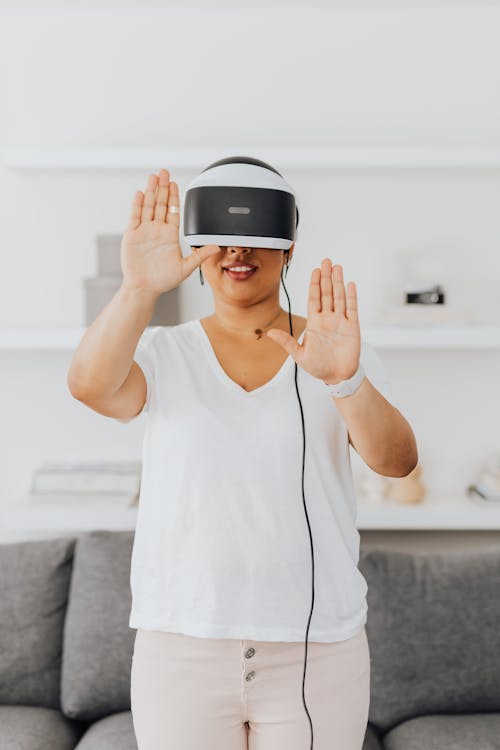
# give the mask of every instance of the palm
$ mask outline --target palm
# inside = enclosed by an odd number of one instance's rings
[[[321,269],[315,268],[312,273],[309,290],[307,323],[302,345],[298,344],[294,338],[284,331],[277,329],[271,329],[271,338],[284,347],[300,366],[312,375],[326,382],[333,383],[349,378],[357,371],[361,347],[361,339],[357,311],[357,302],[355,284],[350,282],[347,289],[347,300],[344,288],[342,269],[340,265],[333,267],[333,274],[331,260],[327,258],[322,261]]]
[[[124,233],[122,247],[122,265],[124,274],[129,278],[133,278],[139,285],[146,285],[153,289],[163,290],[167,284],[179,284],[182,280],[182,253],[179,241],[179,231],[177,225],[159,220],[150,220],[140,224],[137,228],[128,230]]]
[[[154,174],[149,174],[146,192],[137,191],[133,201],[128,225],[123,237],[121,248],[121,260],[124,282],[129,287],[147,289],[159,294],[169,291],[177,286],[186,278],[208,257],[221,252],[218,245],[205,245],[193,249],[190,255],[183,257],[179,241],[180,207],[178,184],[169,180],[169,170],[161,168],[158,176]]]

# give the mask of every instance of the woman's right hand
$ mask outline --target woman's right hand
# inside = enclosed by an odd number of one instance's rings
[[[124,286],[135,289],[147,289],[157,294],[161,294],[174,288],[187,278],[206,258],[220,251],[219,245],[206,245],[194,250],[189,256],[183,257],[179,241],[180,213],[172,213],[167,210],[172,206],[179,206],[179,196],[178,185],[169,179],[169,170],[160,168],[159,176],[150,173],[145,193],[137,191],[132,205],[129,222],[121,242],[121,262]]]

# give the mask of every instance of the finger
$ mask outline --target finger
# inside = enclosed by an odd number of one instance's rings
[[[321,312],[321,303],[320,284],[321,268],[314,268],[311,274],[309,289],[308,304],[307,312],[308,316]]]
[[[141,221],[143,222],[152,220],[153,215],[158,178],[156,174],[150,174],[148,178],[142,210]]]
[[[144,196],[142,191],[136,191],[132,204],[128,225],[126,229],[131,230],[136,229],[140,224],[142,207],[143,203]]]
[[[334,310],[345,315],[346,307],[345,288],[344,290],[343,271],[342,266],[337,264],[338,265],[333,266],[333,282],[334,304]]]
[[[265,333],[270,338],[283,347],[292,358],[298,362],[302,346],[298,343],[296,339],[287,332],[280,329],[271,329]]]
[[[179,207],[179,193],[178,186],[176,182],[170,181],[168,203],[168,207],[169,209],[173,206]],[[167,223],[172,224],[179,228],[180,225],[180,212],[173,213],[169,211],[167,213]]]
[[[193,247],[190,255],[182,258],[182,262],[184,270],[184,278],[186,278],[193,272],[196,267],[201,265],[202,262],[212,255],[216,255],[220,250],[220,246],[216,245],[206,245],[201,247]]]
[[[333,297],[332,274],[332,266],[330,258],[324,258],[321,265],[321,277],[320,281],[321,297],[321,308],[323,312],[328,311],[333,311]]]
[[[169,172],[165,169],[160,169],[159,175],[158,188],[154,209],[154,220],[165,222],[167,209],[169,186]]]
[[[347,307],[346,316],[349,320],[353,322],[358,323],[358,314],[357,293],[356,286],[354,282],[349,282],[347,285]]]

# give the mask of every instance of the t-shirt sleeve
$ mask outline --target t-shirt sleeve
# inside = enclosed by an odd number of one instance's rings
[[[374,348],[362,339],[360,355],[360,360],[364,367],[366,376],[377,390],[394,406],[400,410],[400,405],[399,400],[395,397],[392,384],[388,377],[385,367],[381,358]]]
[[[146,329],[139,340],[134,355],[133,359],[140,367],[145,377],[147,390],[146,399],[143,408],[137,415],[127,418],[115,418],[117,422],[127,423],[135,419],[141,415],[149,411],[153,391],[155,382],[156,358],[154,347],[156,332],[163,328],[162,326],[157,326]]]

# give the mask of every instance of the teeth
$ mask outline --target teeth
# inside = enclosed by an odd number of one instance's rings
[[[246,271],[253,270],[253,268],[252,267],[248,267],[243,266],[239,267],[232,267],[226,270],[236,271],[238,272],[241,271]]]

